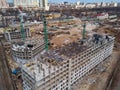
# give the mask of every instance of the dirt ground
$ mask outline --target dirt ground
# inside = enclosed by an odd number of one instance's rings
[[[112,83],[111,86],[110,90],[120,90],[120,64],[119,62],[118,67],[119,65],[117,73],[115,76],[115,78],[114,78]]]

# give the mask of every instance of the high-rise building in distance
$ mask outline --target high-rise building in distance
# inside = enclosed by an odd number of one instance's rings
[[[0,8],[8,8],[9,6],[6,0],[0,0]]]
[[[48,10],[48,0],[14,0],[14,7],[22,6],[23,7],[36,7],[45,8],[45,10]]]

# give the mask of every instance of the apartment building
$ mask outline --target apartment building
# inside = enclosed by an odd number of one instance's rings
[[[32,8],[36,7],[39,8],[37,7],[44,8],[46,9],[44,10],[48,10],[49,9],[48,4],[48,0],[14,0],[14,7],[19,7],[20,6],[26,8],[34,7]]]
[[[83,42],[79,40],[76,42],[71,43],[62,47],[50,50],[46,51],[48,52],[42,51],[38,58],[38,59],[35,60],[26,64],[22,65],[22,70],[23,86],[23,90],[70,90],[72,86],[75,83],[86,75],[99,64],[112,54],[112,52],[114,44],[114,37],[105,35],[101,35],[95,34],[94,36],[89,39],[87,39],[83,44]]]

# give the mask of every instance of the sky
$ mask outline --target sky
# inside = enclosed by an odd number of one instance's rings
[[[109,2],[113,1],[116,2],[120,2],[120,0],[48,0],[49,2],[54,3],[55,3],[68,2],[73,3],[78,1],[87,3],[88,1],[89,3],[96,2]],[[7,0],[8,2],[12,2],[14,0]]]

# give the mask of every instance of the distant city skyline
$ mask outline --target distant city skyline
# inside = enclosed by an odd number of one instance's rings
[[[78,1],[86,3],[92,3],[97,2],[95,3],[100,2],[120,2],[119,0],[48,0],[50,4],[51,3],[58,3],[67,2],[74,3]],[[13,2],[13,0],[6,0],[9,2]]]

